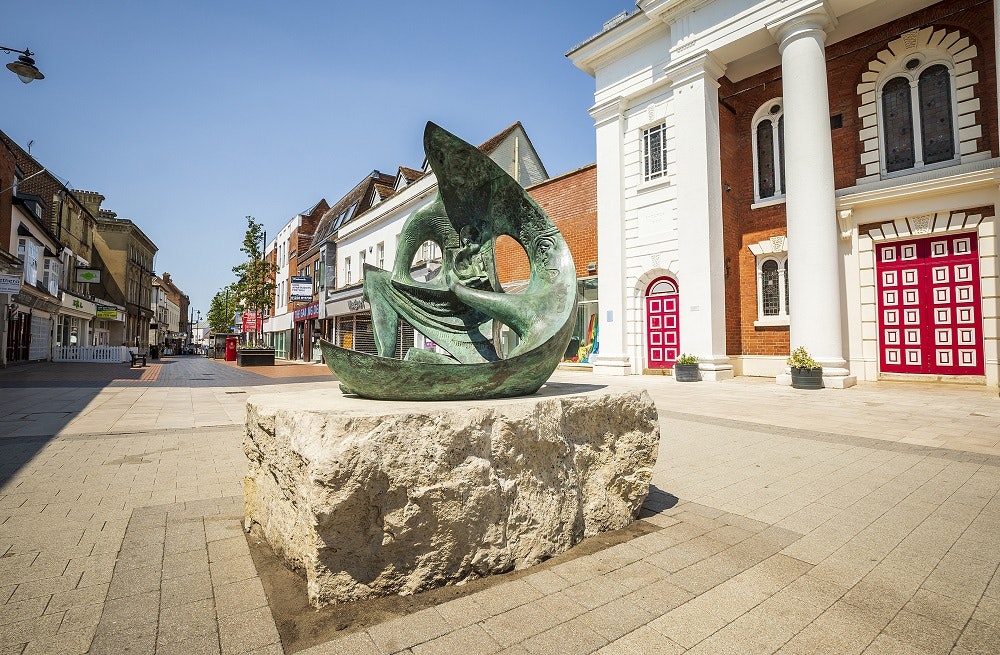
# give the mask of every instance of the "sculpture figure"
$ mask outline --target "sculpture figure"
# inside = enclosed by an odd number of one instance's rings
[[[330,370],[340,379],[343,391],[369,398],[392,400],[436,400],[510,397],[534,393],[548,379],[566,350],[574,326],[576,310],[576,270],[566,242],[545,213],[513,178],[481,151],[429,121],[424,134],[425,153],[438,182],[438,193],[430,204],[413,213],[404,224],[392,272],[365,265],[364,294],[371,307],[373,329],[378,356],[342,348],[324,340],[320,344]],[[530,283],[521,293],[504,293],[496,274],[495,241],[501,234],[511,236],[525,249],[530,267]],[[442,266],[437,276],[427,281],[414,280],[410,272],[414,255],[425,241],[437,242],[442,252]],[[410,348],[402,361],[394,358],[400,317],[438,345],[445,353]],[[500,324],[509,326],[521,339],[505,358],[497,346]]]

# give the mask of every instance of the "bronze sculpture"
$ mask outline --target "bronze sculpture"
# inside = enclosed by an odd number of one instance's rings
[[[497,398],[530,394],[538,390],[558,364],[570,339],[576,316],[576,272],[569,249],[558,229],[524,189],[484,153],[429,121],[424,134],[425,153],[438,181],[438,193],[430,204],[413,213],[404,224],[392,272],[365,265],[364,294],[372,308],[372,323],[378,356],[341,348],[323,339],[321,347],[329,368],[341,381],[343,391],[369,398],[389,400],[437,400]],[[530,281],[524,292],[505,294],[499,283],[494,254],[496,237],[510,235],[525,249],[530,267]],[[414,253],[426,241],[435,241],[442,249],[442,266],[438,275],[429,281],[416,281],[410,274]],[[394,359],[400,317],[433,341],[448,354],[410,348],[403,360]],[[521,339],[505,358],[496,345],[499,324],[508,325]]]

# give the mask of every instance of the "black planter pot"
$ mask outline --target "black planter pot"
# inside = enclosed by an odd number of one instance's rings
[[[252,348],[254,349],[242,348],[237,353],[237,362],[238,366],[274,366],[275,353],[274,349]]]
[[[819,389],[823,388],[822,373],[822,368],[801,368],[791,367],[791,373],[792,387],[798,389]]]
[[[699,368],[699,364],[675,364],[673,368],[673,375],[678,382],[696,382],[700,380]]]

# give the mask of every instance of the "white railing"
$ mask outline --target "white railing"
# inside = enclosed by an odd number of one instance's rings
[[[130,360],[128,348],[124,346],[55,346],[53,350],[53,362],[86,362],[109,363],[122,363]]]

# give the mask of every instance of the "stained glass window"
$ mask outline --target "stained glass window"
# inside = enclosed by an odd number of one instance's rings
[[[768,198],[775,195],[775,182],[773,132],[773,127],[770,120],[761,120],[757,126],[757,132],[758,190],[760,198]]]
[[[950,88],[951,84],[949,71],[946,66],[940,64],[929,67],[919,75],[919,94],[923,159],[925,164],[951,160],[955,155]]]
[[[644,180],[648,181],[662,176],[666,173],[665,143],[664,145],[666,124],[661,124],[643,131]]]
[[[913,130],[913,116],[909,81],[904,77],[897,77],[888,82],[883,88],[882,95],[883,124],[885,135],[885,161],[887,173],[914,167],[915,161]]]
[[[779,285],[778,262],[772,259],[768,259],[761,266],[761,287],[763,311],[763,316],[778,316],[780,309],[780,294]]]

